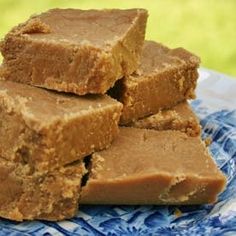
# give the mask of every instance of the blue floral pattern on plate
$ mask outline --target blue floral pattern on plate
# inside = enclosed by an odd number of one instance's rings
[[[236,82],[218,73],[203,69],[200,72],[202,79],[198,91],[198,99],[193,101],[191,105],[199,116],[203,129],[202,138],[211,137],[213,141],[210,147],[210,150],[217,164],[227,177],[227,188],[219,197],[219,201],[213,205],[191,206],[104,206],[81,206],[78,215],[72,219],[55,223],[56,222],[38,221],[17,223],[7,220],[0,220],[0,235],[7,235],[11,236],[22,235],[43,235],[47,236],[54,235],[85,235],[83,236],[96,235],[100,236],[105,235],[115,236],[118,235],[185,235],[197,236],[206,235],[216,236],[225,235],[236,235],[236,101],[234,93],[230,94],[233,91],[232,86],[236,87]],[[204,88],[210,87],[219,94],[211,96],[209,91]],[[221,97],[222,87],[227,90],[224,97]],[[221,103],[218,103],[218,95],[221,99]]]

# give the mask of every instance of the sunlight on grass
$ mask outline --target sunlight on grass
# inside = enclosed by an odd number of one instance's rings
[[[203,66],[217,70],[232,75],[236,75],[236,16],[235,12],[236,8],[236,0],[230,0],[225,1],[221,0],[184,0],[180,1],[168,0],[131,0],[127,1],[115,0],[101,0],[97,1],[93,0],[56,0],[33,1],[23,0],[0,0],[0,7],[1,11],[0,20],[0,37],[2,38],[7,31],[15,25],[25,20],[31,15],[54,7],[69,8],[69,7],[86,9],[93,8],[122,8],[141,7],[149,10],[149,17],[146,38],[155,40],[163,43],[171,47],[177,47],[181,46],[195,53],[201,57]]]

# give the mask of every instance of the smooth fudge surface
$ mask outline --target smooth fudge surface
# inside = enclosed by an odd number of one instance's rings
[[[18,221],[26,220],[39,219],[50,220],[54,221],[73,217],[77,213],[78,203],[81,187],[81,181],[82,177],[86,172],[84,165],[80,162],[76,163],[47,172],[34,171],[29,165],[18,162],[7,161],[1,157],[0,160],[0,217]]]
[[[114,97],[124,104],[121,120],[122,125],[133,121],[156,113],[160,110],[170,108],[178,103],[187,99],[191,99],[195,97],[195,91],[198,75],[197,69],[200,62],[199,58],[186,50],[181,48],[170,49],[159,43],[152,41],[145,41],[141,58],[141,63],[137,72],[118,81],[115,86],[108,92]]]
[[[76,160],[79,160],[95,151],[108,147],[118,132],[118,122],[121,114],[122,104],[105,95],[91,95],[80,97],[74,95],[54,92],[22,84],[9,81],[0,81],[0,156],[8,160],[15,161],[20,160],[21,162],[28,163],[38,169],[47,170],[70,163]]]
[[[199,137],[191,137],[186,134],[179,131],[158,131],[124,127],[120,129],[119,135],[114,141],[110,148],[94,154],[92,156],[91,172],[86,185],[82,188],[81,199],[80,203],[89,204],[198,204],[211,203],[215,202],[217,198],[217,194],[221,192],[225,186],[226,178],[217,167],[215,163],[209,154],[204,144]]]
[[[115,81],[134,72],[138,67],[143,44],[144,40],[147,16],[147,11],[143,9],[114,10],[90,10],[68,9],[53,9],[39,15],[33,16],[27,21],[12,29],[6,36],[1,45],[1,51],[4,58],[3,67],[1,71],[2,77],[15,81],[55,90],[75,93],[81,95],[90,93],[103,94],[114,85]]]
[[[192,110],[188,102],[182,102],[173,107],[173,108],[160,111],[159,112],[155,114],[138,120],[130,123],[129,122],[128,126],[140,128],[150,129],[161,130],[178,130],[186,133],[191,136],[196,136],[200,135],[201,130],[201,126],[200,125],[199,120],[195,114]]]

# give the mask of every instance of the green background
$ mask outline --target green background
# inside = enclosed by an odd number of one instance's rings
[[[4,37],[8,30],[15,25],[25,20],[31,15],[54,7],[69,8],[69,7],[86,9],[91,8],[126,8],[139,7],[149,9],[149,16],[147,28],[146,38],[161,42],[170,47],[177,47],[181,46],[193,52],[201,57],[203,66],[232,75],[236,75],[236,0],[144,0],[55,0],[0,0],[0,38]]]

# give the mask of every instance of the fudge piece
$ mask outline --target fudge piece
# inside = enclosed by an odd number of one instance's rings
[[[226,180],[224,176],[220,171],[207,151],[205,144],[201,141],[199,137],[191,137],[179,131],[159,131],[122,127],[119,136],[114,141],[110,148],[92,155],[91,171],[86,185],[82,188],[81,199],[80,203],[91,204],[195,204],[212,203],[216,201],[218,193],[222,191],[225,185]]]
[[[186,133],[190,136],[196,136],[200,135],[201,129],[198,118],[197,117],[192,110],[190,106],[187,102],[182,102],[170,109],[160,111],[157,113],[148,117],[129,123],[128,126],[140,128],[142,128],[160,130],[179,130]]]
[[[4,58],[3,67],[1,74],[8,79],[11,80],[60,91],[71,92],[81,95],[92,93],[105,93],[108,89],[114,85],[115,81],[126,75],[133,73],[138,67],[139,61],[144,39],[147,16],[147,11],[143,9],[138,9],[120,10],[116,9],[110,10],[89,10],[67,9],[53,9],[39,15],[34,16],[24,23],[12,29],[6,36],[1,46],[1,51]]]
[[[79,162],[65,167],[61,167],[53,171],[45,172],[33,171],[29,165],[19,162],[13,162],[0,158],[0,217],[18,221],[26,219],[30,220],[35,219],[56,220],[60,220],[73,217],[76,213],[78,208],[78,201],[80,193],[81,179],[86,172],[83,164]]]
[[[194,90],[196,86],[198,75],[197,69],[199,65],[199,58],[182,48],[170,49],[158,43],[151,41],[145,41],[141,59],[141,65],[137,72],[118,81],[114,87],[109,91],[110,95],[122,102],[124,107],[121,119],[121,124],[126,124],[130,122],[158,112],[160,110],[170,108],[178,103],[187,99],[195,98]]]
[[[96,150],[100,150],[108,147],[118,131],[118,123],[123,105],[105,95],[89,95],[82,97],[50,91],[22,84],[9,81],[0,81],[0,156],[8,160],[15,161],[20,160],[33,166],[37,169],[45,170],[61,166],[76,160],[82,160],[83,157],[88,155]]]

